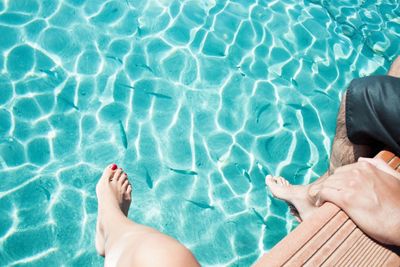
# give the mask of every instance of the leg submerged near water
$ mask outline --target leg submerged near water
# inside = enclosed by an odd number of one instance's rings
[[[282,175],[295,184],[309,183],[326,170],[341,95],[352,78],[376,73],[384,74],[393,58],[399,53],[399,5],[390,1],[372,2],[346,1],[334,5],[321,1],[215,1],[204,3],[196,1],[105,1],[66,0],[62,1],[0,1],[0,221],[0,262],[6,265],[21,264],[44,266],[65,264],[69,266],[98,266],[104,261],[96,255],[94,239],[97,209],[95,186],[105,166],[113,161],[124,167],[134,188],[129,218],[171,235],[187,246],[203,266],[248,266],[296,226],[285,203],[271,198],[264,185],[265,174]]]

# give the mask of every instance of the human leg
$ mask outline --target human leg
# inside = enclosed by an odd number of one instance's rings
[[[131,200],[130,194],[132,189],[126,175],[121,169],[112,170],[110,165],[104,172],[98,183],[96,190],[99,206],[98,213],[98,224],[96,236],[96,247],[100,255],[105,255],[105,266],[139,266],[143,267],[150,266],[199,266],[191,252],[176,240],[149,227],[135,223],[127,218],[127,213]]]

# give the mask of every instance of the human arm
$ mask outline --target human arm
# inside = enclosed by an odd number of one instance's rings
[[[380,160],[372,159],[361,159],[359,162],[338,168],[333,175],[329,176],[324,182],[311,186],[309,192],[311,198],[318,207],[325,202],[331,202],[342,208],[355,223],[367,234],[371,237],[383,243],[400,246],[400,175]]]

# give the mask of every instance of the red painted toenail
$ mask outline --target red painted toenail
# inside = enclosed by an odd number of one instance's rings
[[[115,170],[119,167],[115,164],[112,164],[111,169],[111,170]]]

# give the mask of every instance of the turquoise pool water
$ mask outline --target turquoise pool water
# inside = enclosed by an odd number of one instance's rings
[[[295,184],[308,183],[325,171],[335,126],[335,118],[341,95],[352,78],[372,74],[385,74],[393,58],[400,53],[400,7],[398,1],[342,0],[209,1],[129,0],[102,1],[96,0],[0,0],[0,266],[101,266],[104,260],[96,255],[94,245],[96,210],[95,185],[103,168],[112,161],[123,167],[134,185],[133,201],[129,217],[140,223],[152,226],[176,238],[190,248],[203,266],[249,266],[296,226],[285,204],[270,197],[264,185],[264,175],[268,173],[285,176]]]

